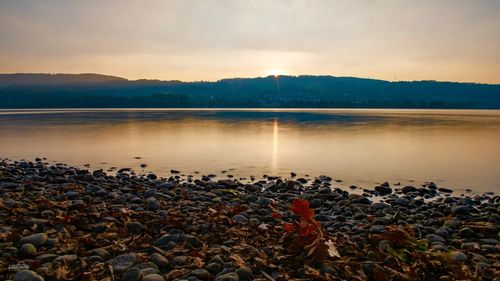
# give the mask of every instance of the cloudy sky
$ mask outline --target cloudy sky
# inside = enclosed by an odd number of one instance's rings
[[[66,0],[0,0],[0,73],[25,72],[75,73],[92,72],[121,76],[131,79],[143,78],[193,80],[215,80],[228,77],[250,77],[274,74],[322,74],[378,78],[388,80],[440,80],[500,83],[500,1],[496,0],[368,0],[364,1],[352,0],[267,0],[196,0],[129,0],[70,1]]]

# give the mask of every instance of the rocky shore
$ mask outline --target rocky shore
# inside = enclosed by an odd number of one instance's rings
[[[128,281],[197,280],[235,281],[246,280],[500,280],[500,246],[498,234],[500,229],[500,197],[493,193],[454,196],[450,190],[428,183],[417,186],[396,186],[386,183],[365,190],[362,195],[335,188],[335,182],[325,175],[311,180],[291,176],[287,179],[274,177],[251,181],[218,178],[212,175],[194,177],[174,171],[170,177],[162,178],[152,174],[137,177],[125,168],[112,175],[100,170],[89,171],[60,164],[52,166],[38,159],[32,162],[0,161],[0,280],[124,280]],[[307,200],[314,215],[339,253],[320,261],[296,249],[284,230],[284,224],[297,221],[297,216],[289,209],[295,198]]]

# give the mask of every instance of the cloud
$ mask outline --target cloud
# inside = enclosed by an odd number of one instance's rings
[[[104,72],[131,78],[148,77],[167,79],[215,79],[219,77],[264,75],[266,70],[281,65],[290,73],[318,73],[338,75],[367,76],[390,79],[399,74],[406,79],[432,79],[499,82],[500,72],[500,1],[431,0],[413,1],[380,0],[376,1],[308,1],[304,0],[276,1],[248,1],[212,0],[202,1],[172,0],[128,1],[108,0],[91,2],[78,0],[73,1],[55,0],[41,1],[0,1],[0,46],[1,72],[25,71],[88,72]]]

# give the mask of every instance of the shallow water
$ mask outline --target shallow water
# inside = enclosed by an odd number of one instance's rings
[[[392,183],[419,185],[426,181],[435,181],[439,186],[452,188],[459,193],[470,187],[474,192],[500,191],[500,111],[462,110],[251,110],[197,110],[189,109],[167,110],[156,109],[93,110],[0,110],[0,158],[32,160],[36,157],[47,157],[49,161],[81,166],[88,163],[91,168],[130,167],[139,173],[153,172],[161,176],[169,176],[172,168],[189,175],[199,170],[200,174],[214,173],[225,178],[228,174],[248,178],[251,174],[259,178],[265,174],[289,177],[291,170],[302,176],[328,175],[343,182],[334,182],[333,186],[346,187],[352,184],[372,189],[376,182],[388,181]],[[139,168],[142,163],[148,164],[145,169]]]

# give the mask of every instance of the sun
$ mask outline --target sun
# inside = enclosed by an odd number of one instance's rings
[[[275,76],[275,77],[279,76],[286,75],[286,71],[282,69],[278,69],[277,68],[273,69],[270,69],[266,71],[266,74],[269,76]]]

